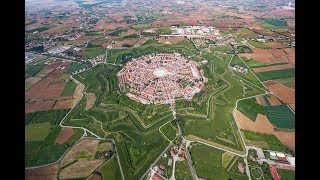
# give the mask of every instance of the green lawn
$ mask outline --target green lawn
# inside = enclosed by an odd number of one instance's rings
[[[48,135],[50,131],[51,125],[49,122],[44,122],[42,123],[32,124],[25,126],[25,141],[40,141],[45,140],[45,139]]]
[[[295,129],[295,115],[289,108],[286,104],[281,104],[283,105],[273,106],[267,106],[265,107],[266,115],[271,123],[275,125],[277,128],[284,129]]]
[[[176,136],[177,130],[173,126],[171,122],[168,123],[160,128],[160,130],[169,140],[173,140]]]
[[[277,171],[279,175],[281,180],[294,180],[295,178],[295,171],[288,170],[282,169],[277,169]]]
[[[117,180],[122,178],[121,175],[119,165],[117,159],[115,154],[111,159],[110,159],[97,171],[100,172],[103,180]]]
[[[286,78],[295,77],[295,68],[288,68],[290,69],[276,70],[272,71],[268,71],[256,73],[256,74],[261,81],[271,80],[276,79]]]
[[[242,113],[248,117],[250,119],[255,122],[256,118],[258,114],[259,113],[264,115],[265,113],[264,107],[256,102],[255,96],[251,98],[242,100],[238,102],[238,104],[237,109]]]
[[[61,94],[61,96],[72,96],[74,93],[77,86],[77,84],[73,81],[71,80],[70,79],[64,88]]]

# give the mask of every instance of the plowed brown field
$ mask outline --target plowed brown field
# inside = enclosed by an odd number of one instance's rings
[[[56,138],[54,144],[62,144],[66,142],[74,133],[74,130],[71,128],[62,128],[62,129]]]
[[[50,100],[46,100],[48,101],[42,101],[27,103],[25,103],[25,112],[28,113],[40,111],[46,111],[51,109],[55,102],[56,101]]]
[[[253,68],[253,70],[255,73],[260,72],[271,71],[276,70],[280,70],[285,69],[294,68],[294,66],[290,64],[283,64],[279,65],[269,66],[257,68]]]
[[[74,103],[75,99],[67,99],[65,100],[60,100],[56,102],[53,108],[54,109],[68,109],[73,108]]]
[[[264,82],[264,85],[274,94],[278,97],[285,103],[287,103],[294,111],[295,109],[295,91],[285,86],[273,81],[266,81],[268,82]]]
[[[54,164],[52,165],[51,165],[43,167],[32,169],[26,169],[25,172],[25,180],[44,180],[42,179],[49,180],[56,180],[57,175],[59,167],[59,165],[58,164]]]

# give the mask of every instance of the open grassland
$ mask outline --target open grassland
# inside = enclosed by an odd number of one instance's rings
[[[50,131],[51,126],[49,122],[46,122],[42,123],[32,124],[25,126],[25,141],[40,141],[45,140],[45,139],[48,135]]]
[[[185,161],[178,161],[176,162],[175,173],[175,178],[178,179],[192,179],[192,175],[190,170],[188,164],[187,160],[183,160]]]
[[[271,80],[276,79],[287,78],[294,77],[295,75],[295,68],[288,68],[290,69],[285,69],[279,70],[269,71],[257,73],[256,74],[261,81]]]
[[[273,106],[266,106],[265,108],[266,114],[271,123],[275,125],[277,128],[282,129],[295,129],[295,115],[289,108],[286,104],[281,104],[283,105]]]
[[[256,100],[253,96],[253,98],[245,99],[238,102],[238,104],[237,109],[242,113],[248,117],[253,121],[255,121],[258,114],[259,113],[264,115],[265,113],[264,107],[256,102]]]
[[[226,155],[225,152],[208,146],[196,143],[192,144],[192,148],[190,149],[190,153],[192,160],[194,163],[194,167],[198,176],[199,177],[207,179],[227,179],[231,178],[240,179],[248,179],[248,177],[244,174],[239,173],[237,170],[233,171],[229,171],[229,166],[233,165],[234,161],[238,159],[244,160],[240,157],[239,157],[232,155]],[[245,165],[244,162],[243,165]],[[210,169],[210,171],[207,170]]]
[[[105,54],[106,50],[106,49],[99,47],[94,47],[92,48],[87,48],[82,51],[83,50],[79,51],[84,54],[83,55],[82,58],[84,59],[93,58],[91,57],[96,57],[96,56]]]
[[[86,65],[84,64],[73,62],[72,62],[66,73],[71,74],[72,73],[83,69],[86,68]]]
[[[75,90],[77,86],[77,84],[71,80],[70,79],[64,88],[61,94],[61,96],[71,96],[73,95]]]
[[[281,179],[282,180],[294,180],[295,178],[295,171],[290,170],[280,169],[278,167],[277,171]]]
[[[216,46],[211,48],[210,50],[213,52],[215,51],[220,52],[224,52],[225,53],[233,51],[232,50],[232,48],[230,46],[226,45],[224,46]]]
[[[33,113],[29,113],[25,115],[25,125],[30,124],[40,123],[44,122],[48,122],[53,125],[59,124],[62,119],[66,114],[69,110],[70,109],[63,109],[61,110],[54,110],[38,112]]]
[[[118,161],[115,155],[112,158],[107,161],[104,165],[99,168],[98,172],[100,173],[103,180],[115,180],[123,178],[121,176],[121,175],[119,166]]]
[[[176,129],[172,124],[171,122],[170,122],[166,124],[160,128],[160,130],[171,142],[176,136],[177,131]]]

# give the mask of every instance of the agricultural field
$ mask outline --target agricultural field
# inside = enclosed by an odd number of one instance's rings
[[[72,62],[70,67],[69,68],[66,73],[71,74],[74,72],[81,70],[87,67],[85,64],[78,63],[74,62]]]
[[[214,51],[221,52],[225,53],[232,52],[233,49],[229,46],[214,46],[216,47],[212,47],[211,50],[210,48],[211,52],[216,52]]]
[[[238,102],[237,109],[248,117],[253,121],[255,121],[258,114],[259,113],[264,115],[265,113],[264,107],[261,105],[257,103],[255,98],[248,98],[250,99],[245,99]]]
[[[295,172],[294,170],[290,170],[280,169],[279,168],[276,170],[279,175],[281,179],[282,180],[294,180],[295,178]]]
[[[274,79],[288,78],[295,77],[295,68],[288,68],[290,69],[286,69],[270,71],[256,73],[256,74],[261,81],[273,80]]]
[[[267,106],[265,107],[266,115],[272,124],[273,124],[279,129],[295,129],[295,115],[286,104],[282,104],[284,105],[272,106]]]
[[[115,155],[109,159],[106,163],[101,166],[102,167],[98,169],[99,174],[100,173],[103,180],[112,180],[121,179],[121,175],[119,167],[119,164],[117,159]]]
[[[283,152],[290,152],[288,153],[292,152],[278,140],[276,136],[268,134],[259,133],[250,131],[242,130],[247,145],[254,145],[261,148],[271,150]]]
[[[236,158],[241,159],[241,157],[225,155],[223,151],[204,145],[196,143],[191,145],[193,146],[190,149],[190,153],[193,163],[195,169],[198,177],[204,178],[207,179],[216,179],[214,178],[221,179],[235,178],[244,179],[248,179],[248,178],[245,174],[241,174],[237,169],[229,171],[232,167],[229,168],[230,165],[231,167],[236,159]],[[243,165],[245,166],[244,162]],[[210,171],[207,170],[210,169]]]
[[[77,86],[77,85],[74,81],[70,80],[69,80],[63,90],[61,94],[61,96],[72,96],[74,93]]]
[[[270,49],[272,48],[262,43],[255,41],[254,41],[250,40],[252,41],[247,42],[255,48],[266,49]]]

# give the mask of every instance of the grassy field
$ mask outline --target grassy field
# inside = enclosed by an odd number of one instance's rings
[[[190,152],[191,157],[194,164],[194,167],[197,173],[198,177],[204,178],[207,179],[227,179],[227,173],[226,169],[222,167],[222,157],[223,151],[207,146],[200,144],[193,144],[191,149]],[[210,171],[207,170],[210,169]]]
[[[210,50],[213,52],[215,51],[222,52],[226,52],[224,53],[229,52],[233,50],[230,46],[214,46],[216,47],[212,47]]]
[[[123,178],[121,176],[121,175],[119,166],[118,161],[116,157],[116,155],[115,155],[105,163],[98,171],[101,175],[103,180],[115,180]]]
[[[176,162],[175,177],[177,179],[192,179],[192,175],[188,165],[187,160],[183,160],[185,161],[178,161]]]
[[[170,28],[171,27],[163,27],[159,28],[159,33],[162,34],[171,34],[172,32]]]
[[[256,102],[255,97],[253,97],[251,98],[242,100],[238,102],[238,104],[237,109],[242,113],[255,122],[256,118],[258,114],[259,113],[264,115],[265,113],[264,107]]]
[[[265,107],[266,115],[272,124],[274,124],[277,128],[284,129],[295,129],[295,115],[289,108],[286,104],[281,104],[283,105],[275,106],[267,106]]]
[[[51,144],[53,145],[49,145],[42,148],[41,149],[38,155],[38,158],[34,164],[34,166],[36,166],[50,163],[54,162],[60,158],[67,149],[67,146],[63,144],[54,144],[56,145]]]
[[[272,49],[272,47],[271,47],[259,42],[250,40],[250,41],[247,42],[253,46],[253,47],[263,49]]]
[[[256,74],[261,81],[271,80],[276,79],[288,78],[296,76],[295,75],[295,68],[290,68],[288,69],[278,70],[262,72],[256,73]]]
[[[83,53],[83,54],[82,58],[85,59],[95,57],[99,55],[105,54],[106,50],[106,49],[99,47],[95,47],[91,48],[87,48],[83,50],[80,51]]]
[[[294,180],[295,178],[295,171],[281,169],[277,169],[277,171],[281,179],[282,180]]]
[[[32,124],[25,126],[25,141],[43,141],[47,137],[49,133],[51,128],[51,124],[48,122],[44,122],[42,123]]]
[[[276,136],[268,134],[258,133],[250,131],[243,130],[244,137],[247,145],[254,145],[258,147],[260,147],[264,149],[273,150],[283,152],[289,152],[285,146],[276,138]]]
[[[177,131],[173,125],[171,124],[173,123],[167,123],[167,124],[161,127],[160,130],[169,140],[173,140],[176,136]]]
[[[295,77],[288,77],[290,78],[275,79],[274,81],[278,82],[279,83],[284,85],[293,89],[295,89]]]
[[[76,71],[81,70],[87,67],[86,66],[86,65],[80,63],[72,62],[70,67],[68,69],[66,73],[70,74]]]
[[[29,113],[25,115],[25,125],[30,124],[40,123],[45,122],[50,122],[51,125],[54,125],[59,123],[69,110],[70,109],[63,109],[59,110],[54,110],[38,112],[33,113]]]
[[[61,96],[72,96],[74,93],[77,86],[77,84],[73,81],[71,80],[70,79],[64,88],[61,94]]]

